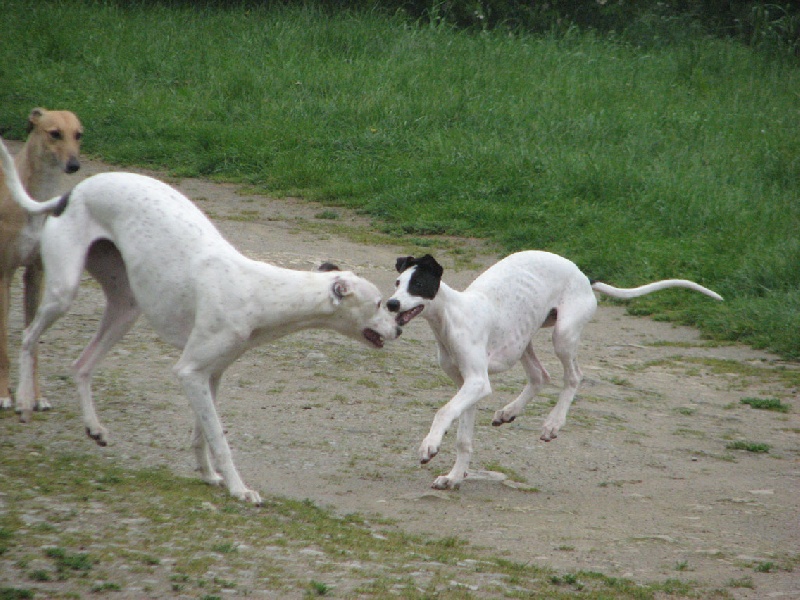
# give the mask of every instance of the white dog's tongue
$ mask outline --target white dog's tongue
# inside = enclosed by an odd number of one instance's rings
[[[399,326],[404,326],[423,311],[424,305],[420,305],[416,307],[404,312],[399,314],[396,320]]]

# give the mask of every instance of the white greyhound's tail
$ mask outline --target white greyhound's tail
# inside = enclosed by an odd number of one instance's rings
[[[7,149],[4,141],[0,137],[0,161],[5,178],[6,184],[14,200],[24,209],[32,214],[39,214],[59,212],[64,208],[64,200],[61,196],[45,202],[39,202],[33,199],[26,191],[20,179],[13,159]]]
[[[596,291],[616,298],[625,299],[630,299],[646,295],[663,289],[672,288],[687,288],[704,294],[719,301],[724,300],[721,296],[713,291],[689,280],[670,279],[659,281],[634,288],[618,288],[599,282],[592,282],[592,289]]]

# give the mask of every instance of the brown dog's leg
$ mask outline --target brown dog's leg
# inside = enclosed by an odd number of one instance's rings
[[[10,277],[5,274],[0,272],[0,408],[12,408],[9,377],[10,363],[8,353],[8,316],[10,301],[10,294],[9,289]]]

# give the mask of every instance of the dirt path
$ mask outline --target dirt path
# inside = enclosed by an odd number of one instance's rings
[[[538,441],[540,425],[559,388],[552,384],[517,422],[497,429],[489,426],[493,412],[517,395],[525,379],[520,368],[493,379],[495,394],[479,408],[474,468],[501,470],[523,483],[468,479],[459,491],[446,493],[428,489],[433,477],[448,470],[454,457],[454,435],[447,436],[441,453],[427,468],[418,467],[416,451],[436,408],[451,397],[453,389],[436,364],[433,338],[423,319],[408,326],[401,340],[378,353],[330,333],[306,332],[251,352],[230,368],[223,383],[221,412],[238,467],[248,484],[263,492],[309,499],[343,513],[374,513],[397,520],[409,531],[461,537],[517,561],[566,569],[581,569],[648,582],[680,577],[725,590],[733,598],[800,598],[800,438],[799,365],[741,346],[707,345],[693,329],[626,316],[623,308],[603,305],[585,333],[580,362],[587,377],[560,437],[548,445]],[[394,285],[393,258],[416,247],[355,244],[339,233],[369,225],[362,217],[300,203],[237,194],[235,187],[190,180],[172,182],[200,205],[245,255],[305,270],[327,259],[365,275],[388,293]],[[188,443],[189,413],[170,370],[178,354],[160,342],[143,321],[109,357],[96,383],[100,417],[113,434],[108,448],[81,448],[132,465],[163,463],[188,476],[194,467]],[[100,290],[87,281],[71,314],[46,335],[41,356],[46,392],[58,411],[77,412],[72,383],[63,380],[69,365],[92,334],[100,315]],[[445,280],[461,290],[477,273],[474,269],[456,270],[453,253],[433,250],[446,267]],[[793,408],[788,414],[752,409],[739,401],[747,398],[778,398]],[[540,357],[557,384],[562,373],[545,335],[539,336]],[[768,454],[729,449],[727,445],[740,440],[769,444]],[[11,319],[17,344],[21,319],[18,301]],[[104,168],[91,162],[81,173],[83,177]],[[488,264],[494,259],[477,257],[473,263]]]

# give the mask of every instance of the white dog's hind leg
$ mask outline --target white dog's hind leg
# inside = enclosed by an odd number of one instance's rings
[[[129,285],[123,261],[115,250],[104,253],[93,252],[87,265],[89,271],[101,285],[106,296],[107,304],[98,330],[73,366],[87,435],[99,445],[104,447],[108,442],[108,431],[100,422],[95,410],[91,387],[94,370],[109,351],[132,327],[141,313]]]
[[[43,301],[39,308],[33,321],[24,333],[20,352],[19,373],[19,379],[16,396],[17,412],[21,413],[20,420],[25,423],[31,419],[35,400],[35,385],[34,381],[35,359],[34,351],[42,334],[57,320],[66,313],[74,298],[78,287],[83,266],[82,261],[80,264],[62,265],[58,273],[54,273],[48,283]]]
[[[435,479],[432,485],[433,489],[457,489],[467,474],[473,449],[473,440],[474,426],[477,410],[477,404],[473,404],[463,412],[459,418],[456,447],[457,453],[456,461],[450,472],[446,475],[440,476]]]
[[[559,400],[544,422],[541,440],[546,442],[556,438],[559,431],[565,422],[569,409],[580,384],[583,376],[577,362],[577,353],[583,328],[593,315],[596,307],[596,300],[591,293],[582,303],[578,297],[569,307],[559,310],[559,317],[553,333],[553,341],[555,352],[562,364],[564,371],[564,386],[559,396]]]
[[[525,349],[520,361],[527,375],[529,382],[517,398],[502,409],[495,412],[491,425],[497,426],[514,421],[523,411],[528,402],[537,395],[542,386],[550,382],[549,374],[536,356],[531,342]]]

